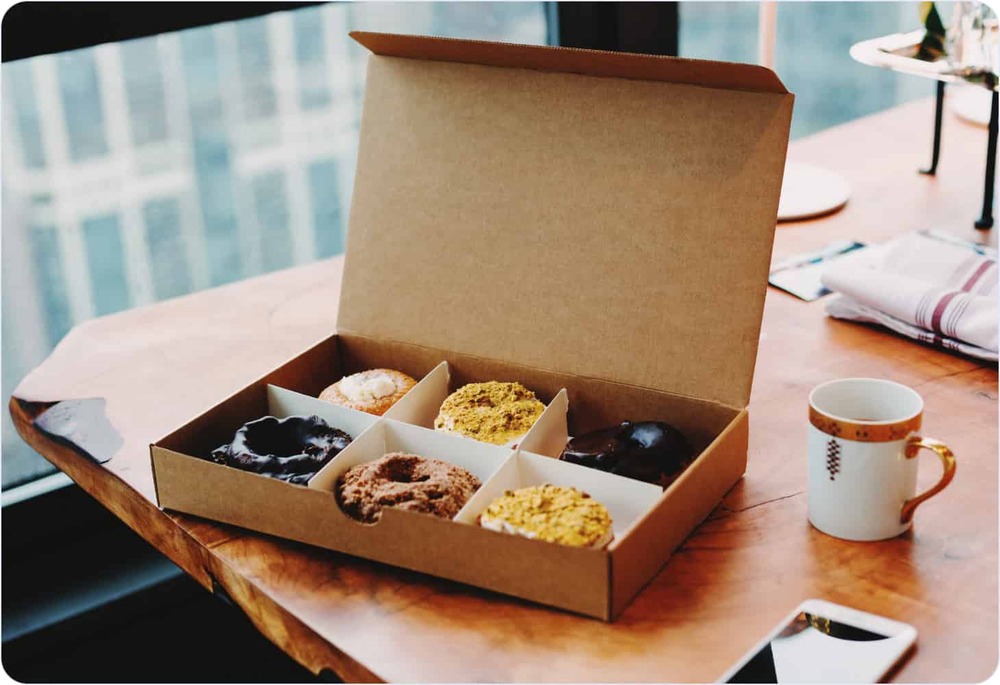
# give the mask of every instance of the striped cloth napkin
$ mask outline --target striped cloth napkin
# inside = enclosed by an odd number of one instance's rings
[[[996,251],[939,237],[930,232],[919,232],[851,254],[834,261],[821,277],[822,284],[837,294],[826,305],[826,312],[833,317],[879,324],[910,338],[985,360],[998,361],[998,272]]]

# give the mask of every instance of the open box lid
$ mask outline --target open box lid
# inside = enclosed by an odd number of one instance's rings
[[[584,50],[357,32],[350,35],[371,50],[338,323],[339,330],[678,393],[743,408],[749,400],[793,101],[774,73],[758,66]]]

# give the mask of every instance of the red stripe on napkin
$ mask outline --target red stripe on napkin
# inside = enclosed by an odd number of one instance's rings
[[[995,262],[984,260],[973,273],[962,287],[961,290],[968,292],[970,292],[978,281]]]
[[[941,327],[941,319],[950,302],[960,293],[953,291],[944,295],[938,302],[934,309],[931,321],[931,328],[939,334],[946,335]]]
[[[972,253],[964,260],[958,264],[948,279],[944,281],[945,284],[953,287],[961,283],[961,278],[962,274],[967,273],[969,269],[975,265],[981,258],[978,254]]]

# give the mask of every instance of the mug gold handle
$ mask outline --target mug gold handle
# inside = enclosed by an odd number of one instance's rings
[[[909,523],[912,519],[915,510],[917,506],[942,490],[950,483],[954,476],[956,467],[956,461],[953,453],[946,445],[934,439],[914,436],[907,439],[905,450],[906,459],[915,458],[918,454],[920,449],[925,448],[935,452],[941,460],[943,465],[943,471],[941,479],[932,487],[926,491],[904,502],[901,513],[901,523]]]

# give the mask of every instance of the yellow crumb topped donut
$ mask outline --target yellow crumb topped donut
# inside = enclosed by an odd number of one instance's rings
[[[580,547],[603,547],[613,538],[612,520],[606,508],[587,494],[574,488],[546,484],[507,492],[493,501],[479,517],[479,522],[482,527],[493,530],[551,542]]]
[[[441,406],[434,424],[435,429],[498,445],[503,445],[525,434],[545,410],[545,405],[535,397],[534,393],[517,382],[490,382],[467,384],[447,397]]]
[[[360,411],[381,416],[415,385],[416,381],[409,376],[396,370],[379,368],[352,374],[329,386],[319,395],[319,399]]]

